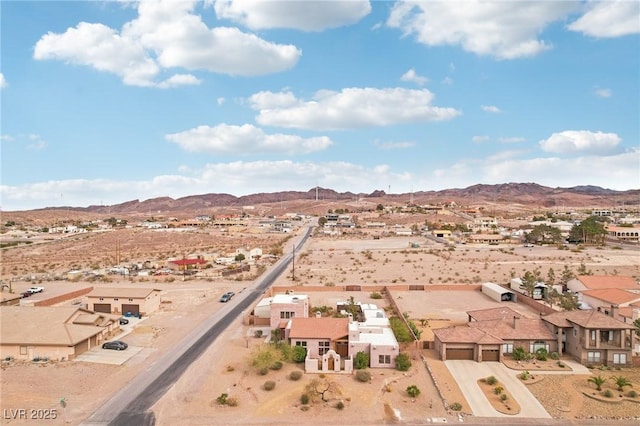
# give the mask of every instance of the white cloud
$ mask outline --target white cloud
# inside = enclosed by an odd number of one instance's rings
[[[227,100],[223,97],[218,97],[216,101],[218,106],[222,106],[226,101]]]
[[[320,31],[356,23],[371,12],[371,6],[368,0],[333,1],[328,5],[326,1],[319,0],[293,1],[236,0],[213,0],[216,17],[227,19],[241,24],[253,30],[260,30],[278,28],[286,28],[304,31]]]
[[[482,105],[481,108],[483,111],[491,113],[500,113],[502,112],[498,107],[494,106]]]
[[[589,36],[601,38],[611,38],[640,33],[640,3],[636,0],[609,0],[605,1],[592,1],[587,3],[587,12],[568,26],[568,30],[579,32]]]
[[[604,98],[608,98],[612,96],[612,92],[610,89],[604,88],[597,88],[594,90],[594,94],[599,97]]]
[[[497,139],[499,140],[498,141],[502,143],[517,143],[525,141],[525,138],[521,137],[501,137]]]
[[[443,78],[441,82],[444,85],[451,85],[455,82],[454,81],[451,77],[446,76],[448,77]]]
[[[213,193],[228,193],[239,196],[264,192],[273,192],[283,190],[307,191],[317,185],[338,191],[369,192],[391,183],[400,182],[411,183],[411,175],[407,173],[393,173],[387,165],[378,165],[370,168],[346,162],[331,162],[323,163],[279,161],[238,162],[209,164],[199,171],[182,169],[191,173],[180,175],[164,175],[141,181],[119,181],[100,179],[92,180],[82,179],[51,181],[14,186],[0,185],[0,195],[3,210],[16,210],[65,205],[78,206],[86,206],[94,204],[114,204],[136,199],[144,200],[149,198],[169,196],[175,198],[191,195]],[[377,184],[372,187],[372,181]]]
[[[128,22],[118,31],[99,23],[82,22],[60,34],[50,32],[39,39],[34,48],[34,58],[38,60],[60,60],[79,65],[90,66],[97,70],[119,75],[126,85],[166,88],[200,83],[197,78],[189,74],[174,74],[163,80],[160,75],[175,67],[190,70],[202,70],[233,75],[251,76],[273,73],[289,69],[297,63],[301,53],[295,46],[270,43],[252,34],[244,33],[237,29],[224,27],[208,28],[198,15],[192,13],[195,6],[195,1],[178,1],[165,0],[152,2],[143,1],[138,4],[138,18]]]
[[[401,81],[409,82],[413,82],[420,86],[425,85],[428,81],[429,80],[425,77],[417,75],[414,69],[410,69],[400,77]]]
[[[488,142],[490,139],[490,137],[485,135],[478,135],[472,137],[472,142],[477,143]]]
[[[437,1],[399,0],[393,7],[387,21],[389,27],[401,29],[405,36],[413,34],[418,42],[430,46],[459,45],[465,50],[480,55],[493,56],[500,59],[510,59],[534,56],[552,47],[538,37],[543,29],[552,22],[562,19],[578,5],[574,2],[542,1],[532,2],[510,1],[482,1],[478,0],[460,1]]]
[[[539,142],[540,146],[543,151],[563,154],[584,153],[596,153],[603,154],[612,153],[622,140],[617,134],[613,133],[594,132],[583,130],[569,130],[557,133],[554,133],[548,138]]]
[[[166,135],[166,139],[177,144],[188,152],[204,152],[214,154],[252,155],[266,153],[307,154],[326,149],[334,143],[326,136],[308,138],[287,134],[265,134],[263,130],[249,124],[240,126],[221,124],[214,127],[200,126],[183,132]]]
[[[2,134],[1,136],[0,134],[0,141],[5,142],[11,142],[15,139],[10,135],[6,134]]]
[[[4,88],[8,87],[8,84],[3,74],[4,73],[0,73],[0,89],[4,89]]]
[[[627,152],[610,156],[584,156],[566,159],[557,157],[521,159],[515,158],[512,151],[507,155],[496,155],[489,159],[462,160],[448,167],[435,170],[432,176],[442,180],[446,178],[445,182],[446,188],[459,187],[465,187],[476,183],[497,184],[508,182],[532,182],[551,187],[569,187],[581,185],[593,185],[616,190],[638,189],[638,165],[640,161],[640,150],[636,148]]]
[[[298,100],[290,92],[282,93],[262,92],[249,98],[253,108],[259,111],[256,121],[262,125],[318,130],[335,130],[395,125],[399,124],[448,120],[458,116],[461,112],[453,108],[436,107],[431,105],[434,95],[426,89],[412,90],[397,88],[378,89],[374,88],[345,88],[341,92],[323,91],[317,92],[313,100],[306,101]]]

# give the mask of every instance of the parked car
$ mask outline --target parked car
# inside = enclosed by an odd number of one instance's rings
[[[124,342],[120,341],[112,341],[108,342],[105,342],[102,346],[103,349],[122,350],[124,350],[128,348],[128,344]]]
[[[119,324],[122,325],[124,325],[129,324],[129,320],[125,318],[120,318],[119,320]]]
[[[231,291],[230,291],[223,294],[220,299],[220,302],[226,303],[227,302],[235,295],[235,293]]]
[[[44,291],[44,287],[30,287],[28,290],[28,292],[33,293],[31,294],[40,293]]]

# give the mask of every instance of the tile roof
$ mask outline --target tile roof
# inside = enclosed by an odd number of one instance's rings
[[[291,319],[291,325],[289,337],[293,339],[311,338],[312,339],[327,339],[334,340],[348,336],[349,318],[328,318],[324,317],[320,318],[313,317],[307,318],[295,317]]]
[[[512,319],[515,317],[519,318],[523,316],[514,310],[508,307],[496,307],[498,308],[483,309],[479,310],[467,311],[467,314],[473,319],[477,321],[493,320],[498,319]]]
[[[90,297],[125,298],[141,298],[143,299],[150,295],[152,292],[156,291],[160,292],[162,290],[150,288],[133,287],[123,288],[108,288],[96,287],[86,296]]]
[[[556,312],[543,316],[542,320],[557,326],[565,328],[570,327],[574,324],[589,329],[634,329],[634,326],[615,319],[601,312],[592,309],[590,310],[581,310],[560,312]]]
[[[467,323],[468,327],[477,328],[489,332],[493,335],[505,340],[555,340],[555,336],[549,329],[541,319],[537,318],[532,319],[524,318],[520,318],[516,321],[512,318],[510,319],[501,319],[482,321],[476,321]]]
[[[628,304],[633,302],[640,301],[640,294],[635,293],[617,288],[609,288],[605,289],[598,289],[584,290],[580,293],[595,298],[604,302],[618,305],[621,304]]]
[[[0,333],[0,345],[51,345],[72,346],[103,331],[103,329],[93,324],[86,324],[85,321],[92,315],[97,315],[103,318],[95,321],[107,324],[109,320],[116,321],[119,316],[107,314],[95,314],[90,311],[76,307],[46,307],[24,306],[1,306],[0,311],[0,322],[2,326],[2,333]],[[77,312],[81,318],[79,323],[75,323],[71,320]]]
[[[633,289],[640,290],[640,286],[633,277],[616,275],[580,275],[576,277],[587,289],[604,289],[608,288],[629,289]]]
[[[469,327],[465,325],[463,326],[455,326],[446,328],[434,329],[433,332],[437,339],[444,343],[467,343],[498,344],[505,343],[501,339],[493,335],[482,329]]]

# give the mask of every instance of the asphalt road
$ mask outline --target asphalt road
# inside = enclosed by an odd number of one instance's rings
[[[293,258],[293,251],[286,254],[277,262],[245,292],[237,297],[234,303],[230,303],[201,324],[162,357],[138,375],[88,418],[82,425],[139,426],[150,426],[155,424],[155,414],[148,410],[159,400],[190,366],[242,312],[252,305],[287,267]],[[313,229],[313,225],[309,225],[307,229],[292,243],[291,247],[295,246],[297,252],[303,246]]]

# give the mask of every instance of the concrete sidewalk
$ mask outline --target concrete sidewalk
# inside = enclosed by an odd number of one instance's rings
[[[505,367],[501,362],[479,362],[468,360],[450,360],[444,362],[454,377],[471,408],[474,416],[483,417],[518,417],[551,419],[551,417],[540,403],[529,391],[523,383],[516,377],[517,373]],[[518,403],[522,409],[519,414],[504,414],[496,411],[485,397],[477,383],[479,379],[494,375],[501,384]]]

